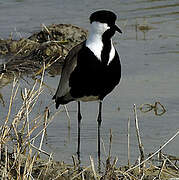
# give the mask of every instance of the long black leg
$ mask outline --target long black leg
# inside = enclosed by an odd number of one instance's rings
[[[100,148],[101,150],[100,146],[101,148],[100,137],[100,129],[102,120],[101,116],[102,108],[102,101],[100,101],[99,104],[98,119],[97,117],[98,127],[98,160],[100,165],[100,151],[101,153]]]
[[[81,123],[82,115],[81,117],[80,105],[80,101],[78,101],[78,128],[77,126],[78,130],[78,140],[77,153],[78,159],[80,163],[80,133]]]

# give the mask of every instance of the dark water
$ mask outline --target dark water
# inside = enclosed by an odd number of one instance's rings
[[[122,36],[116,34],[114,38],[115,47],[121,55],[122,69],[122,79],[120,84],[104,101],[102,129],[102,137],[106,151],[108,153],[109,139],[109,132],[111,127],[113,133],[112,156],[117,156],[121,164],[127,163],[127,123],[129,116],[131,120],[131,160],[134,161],[138,158],[138,152],[136,135],[135,131],[133,113],[132,108],[135,103],[138,107],[142,104],[159,101],[163,104],[167,111],[163,116],[155,116],[154,111],[146,113],[138,112],[139,123],[142,139],[146,153],[154,152],[156,150],[179,129],[179,0],[128,0],[96,1],[92,0],[84,1],[77,0],[73,1],[68,0],[64,1],[60,0],[45,1],[41,0],[5,0],[7,1],[0,0],[0,38],[6,39],[12,32],[15,39],[22,37],[28,37],[34,32],[40,29],[40,25],[43,23],[47,25],[54,23],[68,23],[75,24],[84,28],[89,28],[88,20],[89,14],[97,9],[110,9],[116,12],[119,17],[117,23],[123,31]],[[68,119],[65,110],[58,115],[47,129],[47,144],[43,147],[49,152],[53,152],[56,159],[71,163],[71,157],[76,151],[77,138],[76,127],[76,102],[68,104],[69,113],[71,120],[71,126],[70,137],[68,132],[67,123]],[[81,139],[81,151],[82,163],[88,164],[89,154],[96,160],[97,155],[96,150],[97,142],[96,137],[97,125],[96,120],[98,103],[94,102],[82,103],[82,111],[83,117]],[[40,97],[41,107],[40,111],[53,102],[51,99],[55,92],[60,76],[54,77],[45,77],[45,82],[48,86]],[[175,137],[177,138],[165,148],[164,152],[179,156],[179,137]],[[5,102],[8,102],[12,85],[8,85],[0,89],[2,95]],[[0,115],[2,120],[6,116],[8,106],[4,107],[0,104]],[[144,33],[140,30],[136,31],[136,24],[143,25],[150,27]],[[50,109],[52,116],[56,110],[53,105]],[[20,105],[20,100],[16,98],[15,103]],[[22,82],[21,87],[27,86],[26,82]],[[17,107],[13,107],[14,113]],[[105,154],[103,149],[103,159]],[[32,79],[28,78],[29,82]]]

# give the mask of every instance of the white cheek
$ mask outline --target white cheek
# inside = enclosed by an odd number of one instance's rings
[[[101,35],[107,30],[110,28],[107,24],[107,23],[93,22],[91,25],[91,32],[89,33],[95,34],[93,33]]]
[[[101,53],[103,48],[102,37],[103,33],[110,28],[106,23],[94,22],[91,25],[91,29],[89,35],[89,36],[86,42],[86,46],[90,49],[99,60],[101,60]],[[108,65],[111,62],[115,55],[115,50],[113,46],[113,45],[111,40],[111,52],[110,50]]]

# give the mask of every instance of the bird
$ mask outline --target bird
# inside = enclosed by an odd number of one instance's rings
[[[119,55],[113,44],[112,39],[116,31],[122,33],[121,29],[115,24],[117,17],[115,13],[109,10],[99,10],[92,13],[89,18],[90,22],[90,27],[89,34],[86,40],[77,45],[70,50],[64,61],[60,81],[56,92],[53,97],[56,103],[56,109],[61,105],[69,104],[68,103],[73,101],[77,101],[78,133],[78,140],[77,151],[78,159],[80,159],[80,137],[81,121],[82,117],[81,113],[80,104],[81,101],[85,102],[92,101],[98,101],[99,103],[97,119],[98,126],[97,130],[98,146],[98,160],[100,160],[100,133],[102,118],[102,103],[104,98],[119,84],[121,77],[121,64]]]

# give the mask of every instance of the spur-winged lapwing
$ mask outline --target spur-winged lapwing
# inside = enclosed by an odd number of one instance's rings
[[[98,125],[98,157],[100,161],[100,129],[102,120],[101,117],[102,105],[102,101],[106,95],[110,93],[115,87],[119,83],[121,76],[121,68],[120,59],[118,54],[112,42],[112,38],[116,31],[122,33],[119,27],[116,26],[115,22],[117,17],[113,12],[106,10],[100,10],[91,14],[90,19],[91,28],[87,40],[72,48],[66,57],[65,60],[58,88],[54,97],[56,104],[56,108],[58,108],[60,104],[66,104],[72,101],[78,101],[78,142],[77,153],[79,159],[80,153],[80,125],[82,117],[80,111],[80,101],[99,101],[99,110],[97,119]]]

